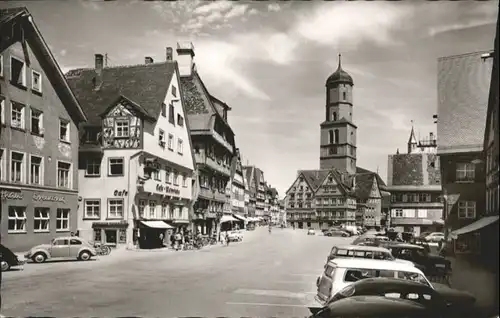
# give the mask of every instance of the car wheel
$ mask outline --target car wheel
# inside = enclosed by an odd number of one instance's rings
[[[4,272],[9,270],[10,268],[10,264],[4,261],[1,261],[1,271]]]
[[[91,259],[91,254],[87,251],[84,251],[80,252],[80,253],[78,258],[83,261],[87,261]]]
[[[41,263],[45,262],[46,258],[47,258],[45,254],[40,252],[33,255],[32,260],[36,263]]]

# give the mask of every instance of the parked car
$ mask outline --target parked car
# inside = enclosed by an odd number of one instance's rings
[[[435,276],[446,276],[451,274],[452,270],[450,261],[439,255],[432,254],[427,251],[424,247],[418,245],[408,244],[391,244],[386,247],[391,250],[392,256],[399,258],[411,261],[416,264],[420,265],[423,269],[423,271],[426,275]]]
[[[228,231],[228,234],[230,242],[239,242],[243,240],[243,232],[240,230],[231,230],[233,231]]]
[[[308,235],[315,235],[316,233],[314,229],[310,228],[309,227],[307,234]]]
[[[51,240],[50,244],[42,244],[34,247],[24,255],[26,259],[30,259],[36,263],[42,263],[49,259],[68,259],[75,258],[79,260],[86,261],[97,255],[95,248],[88,242],[78,237],[58,237]]]
[[[354,296],[330,303],[312,315],[311,318],[404,318],[415,318],[430,317],[428,308],[418,303],[403,299],[395,299],[377,296]]]
[[[331,229],[325,232],[324,233],[325,236],[336,237],[347,237],[351,236],[351,234],[345,231],[338,229]]]
[[[353,242],[353,245],[361,245],[362,242],[364,244],[362,245],[372,246],[376,246],[380,245],[380,242],[388,242],[389,238],[385,236],[372,234],[363,234],[355,239]]]
[[[388,260],[400,262],[409,264],[414,266],[413,262],[401,259],[397,259],[393,256],[389,250],[384,248],[378,247],[365,246],[353,245],[346,245],[342,246],[334,246],[327,257],[327,263],[331,260],[339,257],[342,258],[362,258],[384,260]]]
[[[426,240],[424,241],[430,242],[437,243],[441,241],[444,241],[444,233],[440,232],[433,232],[423,237]]]
[[[25,264],[25,260],[20,260],[16,254],[6,247],[4,245],[0,244],[0,257],[1,263],[0,261],[1,272],[5,272],[12,268],[12,267],[16,267],[21,266]]]
[[[435,284],[431,287],[420,283],[407,280],[388,278],[382,278],[371,278],[360,280],[346,287],[331,298],[328,303],[331,303],[348,297],[359,296],[382,296],[392,298],[398,298],[410,300],[421,304],[428,308],[431,312],[443,314],[447,317],[471,316],[474,309],[475,298],[468,293],[446,287],[440,288],[436,288]]]
[[[355,258],[335,258],[327,263],[321,276],[316,280],[317,290],[316,300],[322,307],[334,295],[345,287],[361,279],[376,277],[385,277],[407,279],[419,282],[428,286],[432,286],[423,273],[417,268],[410,264],[384,260],[378,260]]]

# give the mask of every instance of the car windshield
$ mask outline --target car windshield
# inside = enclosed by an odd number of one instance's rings
[[[427,286],[431,287],[429,283],[426,278],[422,275],[418,273],[408,272],[402,271],[398,271],[397,274],[397,278],[402,279],[408,280],[421,283]]]

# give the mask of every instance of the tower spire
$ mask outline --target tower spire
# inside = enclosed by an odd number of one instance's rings
[[[414,122],[415,121],[411,120],[411,125],[412,125],[410,134],[408,142],[408,153],[412,153],[415,149],[417,145],[417,141],[415,136],[414,127]]]
[[[341,55],[339,52],[338,59],[338,68],[341,69]]]

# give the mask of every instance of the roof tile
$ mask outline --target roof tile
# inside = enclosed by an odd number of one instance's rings
[[[88,117],[88,123],[94,125],[101,125],[101,119],[100,115],[114,102],[121,96],[124,96],[137,104],[141,107],[153,118],[157,118],[161,111],[161,106],[164,101],[170,83],[176,69],[176,62],[165,62],[159,63],[113,67],[104,67],[102,74],[102,85],[98,90],[94,89],[94,83],[96,74],[94,69],[78,69],[72,70],[66,73],[67,81],[85,112]]]
[[[482,60],[481,55],[488,52],[483,51],[442,58],[438,59],[438,124],[437,128],[438,142],[438,152],[447,151],[474,151],[481,150],[483,142],[489,89],[491,79],[492,63],[491,59]]]

